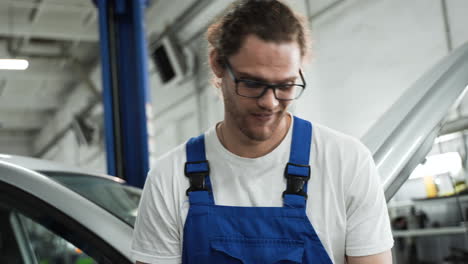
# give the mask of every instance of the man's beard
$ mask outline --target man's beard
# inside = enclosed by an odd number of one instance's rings
[[[230,99],[224,98],[225,110],[227,114],[231,117],[236,127],[249,139],[253,141],[265,141],[271,138],[278,128],[281,122],[285,116],[285,111],[283,110],[272,113],[274,116],[273,122],[266,124],[259,130],[255,128],[255,124],[252,124],[253,120],[249,118],[251,114],[249,111],[239,111],[237,105]],[[271,113],[271,112],[259,109],[258,113],[262,111]]]

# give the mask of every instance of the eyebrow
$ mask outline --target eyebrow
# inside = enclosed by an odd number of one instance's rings
[[[270,83],[269,81],[264,78],[252,75],[248,73],[242,72],[236,72],[237,76],[238,79],[245,80],[249,80],[261,82]],[[293,76],[295,77],[290,77],[273,83],[282,83],[291,82],[295,81],[298,77],[299,76]]]

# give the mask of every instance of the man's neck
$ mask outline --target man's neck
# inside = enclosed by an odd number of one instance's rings
[[[266,155],[275,149],[282,141],[286,136],[289,130],[291,123],[291,115],[287,114],[282,120],[271,137],[267,140],[261,141],[254,140],[249,138],[238,129],[230,127],[230,124],[224,121],[218,125],[216,131],[219,139],[224,147],[232,153],[241,157],[250,158],[257,158]]]

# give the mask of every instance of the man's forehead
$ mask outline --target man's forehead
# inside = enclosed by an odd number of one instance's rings
[[[253,34],[250,34],[245,37],[238,51],[235,55],[241,53],[242,53],[248,56],[254,56],[259,58],[268,59],[276,58],[289,59],[301,59],[301,56],[299,44],[295,41],[284,41],[282,42],[266,41]]]
[[[238,52],[230,57],[229,60],[231,64],[240,77],[255,77],[258,79],[272,80],[272,78],[279,81],[284,80],[293,79],[298,76],[298,72],[302,62],[301,58],[299,45],[294,41],[278,43],[265,41],[253,35],[247,37]]]
[[[294,81],[298,78],[298,71],[285,73],[287,72],[282,72],[278,74],[278,72],[268,72],[258,71],[252,70],[254,71],[236,71],[236,77],[240,78],[241,79],[245,79],[265,82],[278,83],[282,83]]]

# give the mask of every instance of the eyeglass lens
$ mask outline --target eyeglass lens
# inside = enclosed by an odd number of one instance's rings
[[[245,80],[239,80],[237,84],[237,93],[242,96],[254,98],[261,96],[268,91],[265,90],[272,88],[274,91],[276,98],[282,100],[290,100],[298,98],[302,94],[303,87],[298,85],[292,84],[288,85],[288,84],[274,86],[265,84],[260,82]]]

